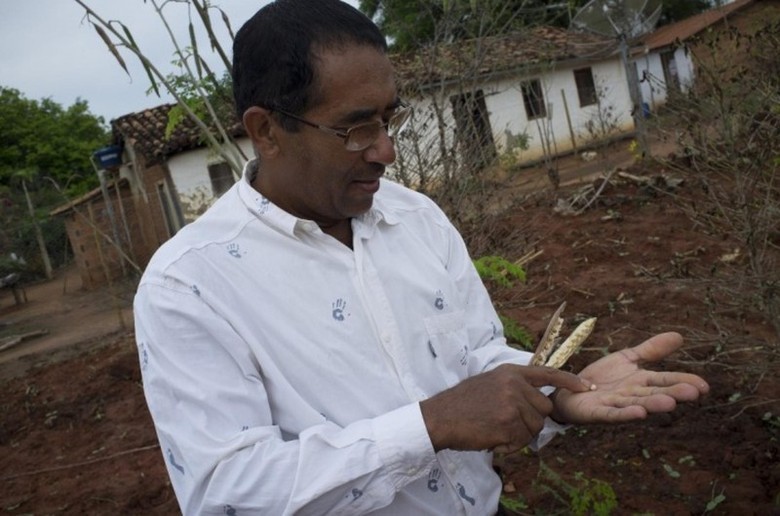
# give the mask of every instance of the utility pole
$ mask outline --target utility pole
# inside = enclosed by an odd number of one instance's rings
[[[22,184],[26,199],[29,212],[32,222],[37,242],[40,252],[44,268],[45,275],[47,279],[53,279],[53,272],[49,255],[47,251],[43,234],[36,217],[34,207],[26,185],[26,180],[22,179]]]

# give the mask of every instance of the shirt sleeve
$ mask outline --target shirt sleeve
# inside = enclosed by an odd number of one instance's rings
[[[475,267],[461,236],[453,226],[449,225],[449,241],[448,270],[464,296],[463,301],[468,308],[465,312],[467,328],[469,333],[469,340],[472,346],[469,361],[469,374],[474,375],[491,370],[502,364],[510,363],[524,366],[530,364],[533,353],[515,348],[507,345],[502,326],[486,288]],[[570,427],[559,423],[548,417],[542,430],[529,445],[531,449],[538,450],[550,442],[558,434]],[[554,392],[554,387],[546,386],[539,388],[541,392],[548,396]]]
[[[375,418],[356,421],[344,427],[322,420],[295,436],[285,435],[275,423],[261,364],[229,323],[212,311],[197,294],[185,288],[147,281],[140,286],[134,302],[136,333],[145,395],[176,496],[185,515],[198,514],[363,514],[390,504],[398,490],[422,476],[436,458],[418,404],[409,404]]]

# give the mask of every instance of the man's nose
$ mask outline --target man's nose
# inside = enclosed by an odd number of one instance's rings
[[[393,139],[388,134],[386,128],[381,129],[375,142],[364,151],[364,157],[367,162],[375,162],[384,165],[390,165],[395,161],[396,153]]]

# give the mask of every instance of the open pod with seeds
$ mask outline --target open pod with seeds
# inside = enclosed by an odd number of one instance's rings
[[[585,320],[559,345],[559,336],[564,321],[562,314],[567,303],[563,302],[553,315],[531,360],[531,365],[540,366],[540,365],[560,369],[573,354],[577,352],[591,333],[595,325],[597,318],[593,317]]]

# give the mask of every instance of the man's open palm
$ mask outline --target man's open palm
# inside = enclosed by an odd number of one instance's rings
[[[693,401],[709,391],[709,385],[697,375],[686,373],[649,371],[641,368],[642,364],[661,360],[675,351],[682,345],[682,337],[676,333],[664,333],[653,337],[639,345],[612,353],[586,367],[579,376],[593,383],[597,389],[588,392],[574,393],[563,389],[555,395],[554,418],[570,423],[616,423],[645,418],[648,413],[673,411],[678,401]]]

